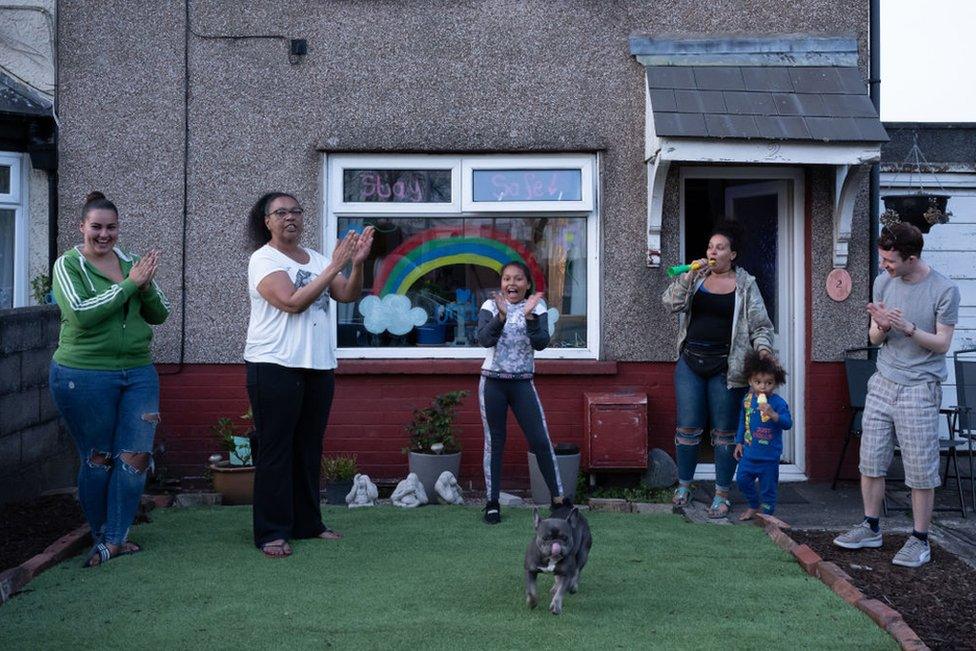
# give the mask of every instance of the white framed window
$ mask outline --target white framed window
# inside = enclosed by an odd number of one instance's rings
[[[0,309],[26,306],[28,302],[28,254],[27,209],[27,155],[10,152],[0,152]]]
[[[323,154],[324,252],[329,256],[340,233],[372,226],[376,229],[372,252],[364,267],[363,300],[348,304],[333,303],[340,358],[480,358],[486,353],[474,340],[480,306],[499,288],[500,270],[507,261],[521,261],[529,268],[534,286],[544,292],[549,314],[551,343],[539,358],[596,359],[599,353],[598,228],[595,155],[555,155],[496,156]],[[512,171],[558,171],[545,181],[564,184],[563,199],[517,201],[473,201],[478,170],[501,170],[509,181],[518,178]]]

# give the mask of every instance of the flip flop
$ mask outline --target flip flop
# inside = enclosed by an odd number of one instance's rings
[[[130,555],[138,553],[142,551],[142,547],[135,543],[130,541],[126,541],[121,545],[119,549],[114,556],[119,556]]]
[[[317,537],[321,539],[328,540],[337,540],[342,539],[342,535],[328,527],[325,527],[324,531],[320,533]]]
[[[113,557],[107,545],[102,542],[98,542],[90,550],[83,565],[84,568],[96,567],[105,563]],[[97,556],[99,562],[93,562]]]
[[[260,551],[266,556],[270,558],[285,558],[291,555],[293,551],[290,545],[285,540],[280,542],[271,542],[263,544],[260,548]]]

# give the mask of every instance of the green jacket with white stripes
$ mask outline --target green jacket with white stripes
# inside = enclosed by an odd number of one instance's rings
[[[59,344],[53,359],[59,364],[74,368],[97,370],[122,370],[151,364],[150,342],[152,338],[151,326],[163,323],[169,314],[169,303],[154,281],[143,291],[126,276],[139,257],[115,248],[124,278],[122,282],[115,282],[105,276],[85,259],[79,248],[75,246],[55,261],[52,277],[53,294],[61,312]]]

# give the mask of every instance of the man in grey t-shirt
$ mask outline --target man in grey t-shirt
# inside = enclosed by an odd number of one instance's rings
[[[884,272],[874,282],[874,301],[866,306],[871,318],[869,338],[872,345],[882,345],[877,362],[877,372],[870,378],[862,423],[860,454],[861,485],[865,516],[864,521],[833,541],[839,546],[851,549],[882,546],[879,518],[885,489],[885,475],[892,460],[896,434],[902,453],[906,484],[911,488],[914,531],[891,562],[908,567],[919,567],[931,559],[928,536],[934,501],[934,489],[940,484],[939,413],[941,406],[941,383],[947,376],[945,359],[958,318],[960,294],[955,284],[920,259],[923,244],[922,233],[913,224],[897,223],[884,229],[879,240],[880,266]]]

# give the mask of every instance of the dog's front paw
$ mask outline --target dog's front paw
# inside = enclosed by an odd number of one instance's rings
[[[562,605],[561,600],[553,599],[550,605],[549,610],[553,615],[557,615],[561,614],[562,610]]]
[[[526,603],[529,608],[532,609],[536,608],[538,604],[538,597],[534,594],[526,594]]]

